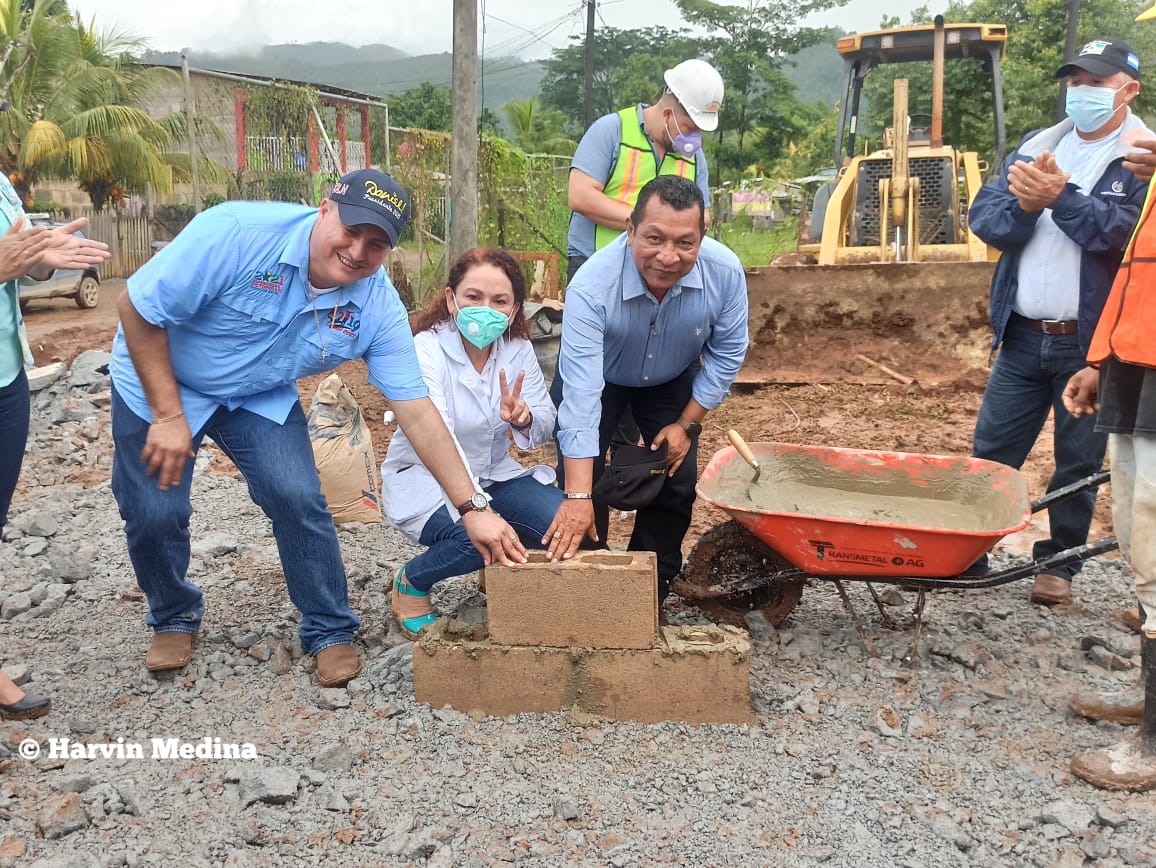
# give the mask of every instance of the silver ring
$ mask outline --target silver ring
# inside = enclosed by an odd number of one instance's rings
[[[558,539],[562,538],[562,532],[560,531],[555,531],[554,535],[553,533],[553,538]]]

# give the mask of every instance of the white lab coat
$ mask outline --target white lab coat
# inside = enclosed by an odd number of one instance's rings
[[[433,402],[440,412],[478,488],[530,474],[546,485],[555,481],[554,469],[542,465],[526,469],[509,455],[509,431],[519,449],[535,448],[551,439],[557,414],[529,339],[499,337],[481,374],[475,370],[467,355],[455,322],[446,321],[416,335],[414,341],[421,369]],[[386,519],[414,543],[418,542],[422,529],[432,514],[444,505],[455,521],[460,515],[426,467],[421,462],[403,430],[395,431],[382,466],[382,499]],[[520,395],[533,413],[532,425],[524,434],[501,420],[499,371],[504,369],[511,390],[520,372],[526,372]]]

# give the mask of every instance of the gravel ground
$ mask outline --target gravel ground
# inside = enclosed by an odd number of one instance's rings
[[[1067,773],[1071,754],[1118,741],[1128,730],[1072,718],[1066,700],[1077,689],[1127,696],[1138,687],[1139,640],[1111,619],[1130,599],[1130,576],[1118,560],[1090,562],[1076,585],[1076,605],[1053,611],[1027,603],[1027,582],[985,591],[932,594],[916,667],[902,667],[911,632],[885,628],[863,585],[849,586],[878,657],[869,657],[831,584],[811,586],[793,616],[776,630],[752,619],[752,724],[741,726],[636,725],[555,714],[476,719],[414,701],[410,650],[390,619],[383,582],[414,550],[390,529],[353,525],[339,528],[355,609],[362,615],[363,674],[345,689],[319,689],[296,637],[296,612],[287,600],[269,527],[236,478],[205,449],[194,488],[194,578],[206,591],[208,611],[194,661],[183,674],[153,678],[142,665],[150,637],[107,480],[110,459],[106,379],[99,373],[100,354],[84,354],[65,379],[35,394],[32,442],[0,554],[0,653],[7,671],[55,700],[49,717],[0,727],[0,865],[388,865],[936,865],[1150,865],[1156,862],[1156,800],[1099,792]],[[458,579],[434,596],[437,609],[476,617],[485,603],[472,579]],[[111,757],[52,756],[52,746],[110,745]],[[915,595],[888,588],[882,592],[895,618],[908,612]],[[168,751],[193,751],[193,758],[153,756],[154,738]],[[698,611],[682,608],[673,617],[694,622]]]

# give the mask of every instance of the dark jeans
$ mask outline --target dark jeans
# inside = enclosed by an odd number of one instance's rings
[[[669,592],[670,583],[683,567],[682,543],[690,524],[697,476],[697,441],[694,441],[680,468],[673,477],[668,476],[655,500],[637,511],[628,549],[634,551],[652,551],[656,553],[658,564],[658,590],[660,602]],[[593,461],[593,480],[596,484],[606,468],[605,457],[624,411],[631,410],[645,443],[651,443],[660,429],[675,422],[691,398],[693,382],[700,368],[697,361],[674,380],[661,385],[642,387],[627,387],[606,383],[603,389],[599,430],[599,455]],[[595,524],[600,539],[604,544],[608,536],[609,507],[594,503]],[[556,375],[551,387],[551,396],[557,406],[561,404],[563,383],[560,375]],[[563,459],[560,454],[558,473],[560,487],[565,485]]]
[[[29,386],[26,373],[22,369],[12,383],[0,389],[0,532],[5,525],[11,500],[20,472],[29,430],[30,404]]]
[[[442,506],[428,519],[421,532],[420,542],[429,548],[406,564],[405,573],[409,584],[418,590],[427,591],[436,583],[447,578],[465,574],[481,569],[484,565],[482,556],[470,539],[462,523],[451,520],[446,506]],[[526,548],[542,549],[541,541],[563,500],[563,492],[552,485],[545,485],[527,475],[502,482],[495,482],[483,490],[492,497],[491,506],[493,511],[502,516],[518,534]]]
[[[1107,445],[1107,435],[1095,432],[1095,416],[1073,417],[1063,407],[1062,392],[1071,376],[1087,365],[1076,335],[1046,335],[1027,326],[1023,319],[1013,314],[987,385],[974,432],[973,456],[1020,468],[1034,445],[1050,412],[1054,410],[1054,437],[1055,469],[1047,488],[1049,492],[1100,471]],[[1038,558],[1086,543],[1096,498],[1094,489],[1048,508],[1051,538],[1035,543],[1033,557]],[[1082,568],[1082,561],[1053,571],[1070,579]]]
[[[250,496],[271,521],[289,596],[302,615],[298,632],[307,653],[314,654],[333,645],[350,643],[360,624],[348,602],[347,581],[336,531],[322,492],[302,407],[296,403],[282,426],[248,410],[219,408],[192,440],[196,452],[207,434],[244,474]],[[194,460],[188,459],[180,483],[163,492],[140,460],[150,424],[136,415],[113,388],[112,421],[115,450],[111,484],[125,527],[128,550],[139,585],[149,600],[149,613],[145,622],[157,632],[198,633],[204,610],[202,591],[186,578],[190,557],[189,524],[192,512],[190,497]]]
[[[568,258],[566,280],[568,286],[578,269],[587,261],[588,257],[581,255],[569,255]]]

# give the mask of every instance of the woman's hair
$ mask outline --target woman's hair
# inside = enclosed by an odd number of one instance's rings
[[[449,272],[448,285],[455,293],[468,272],[474,267],[488,264],[500,269],[509,280],[512,287],[516,309],[509,328],[510,336],[530,339],[524,316],[524,304],[527,292],[524,275],[519,264],[509,253],[494,247],[469,249],[453,265]],[[441,322],[454,319],[447,304],[444,292],[434,293],[426,306],[415,314],[411,321],[411,329],[414,335],[432,328]]]

